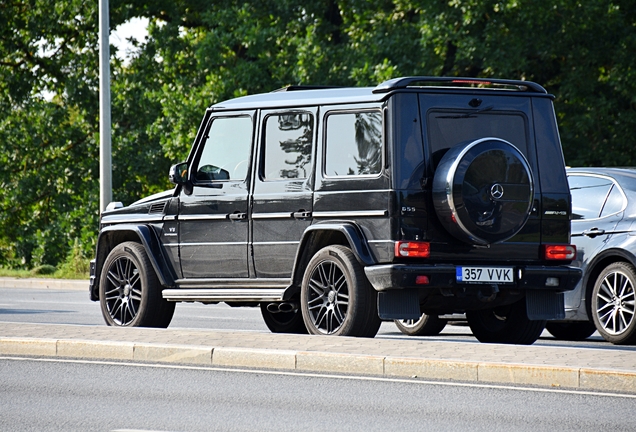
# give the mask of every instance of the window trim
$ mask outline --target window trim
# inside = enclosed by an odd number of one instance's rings
[[[253,149],[254,147],[254,135],[255,119],[253,114],[242,112],[233,114],[219,115],[211,115],[208,119],[202,136],[198,146],[189,171],[190,180],[194,186],[204,187],[216,184],[222,184],[234,182],[236,183],[247,182],[250,178]],[[252,124],[248,156],[248,165],[245,178],[241,179],[234,179],[198,180],[196,177],[199,167],[200,161],[204,151],[212,124],[217,120],[230,118],[249,118]]]
[[[330,110],[325,112],[323,118],[322,160],[321,172],[324,179],[334,180],[351,179],[376,179],[382,177],[387,162],[386,153],[386,122],[385,115],[383,111],[383,107],[372,107],[374,108],[342,109]],[[368,174],[340,175],[336,176],[328,175],[326,170],[327,160],[327,144],[328,130],[327,126],[328,118],[332,115],[365,113],[366,112],[375,112],[379,114],[381,121],[381,137],[380,139],[382,148],[380,149],[381,156],[380,171],[376,174]]]
[[[290,109],[290,110],[267,112],[261,120],[260,159],[258,165],[257,173],[259,181],[265,183],[269,183],[297,181],[305,181],[311,177],[312,173],[312,168],[315,157],[315,141],[317,121],[316,118],[316,114],[312,111],[304,109]],[[266,160],[267,136],[267,122],[270,117],[286,115],[290,114],[308,114],[312,120],[311,147],[311,158],[309,162],[309,169],[306,177],[290,178],[282,178],[270,179],[266,178],[264,173]]]

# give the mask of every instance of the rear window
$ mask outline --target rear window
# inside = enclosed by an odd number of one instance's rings
[[[504,113],[434,110],[427,114],[429,141],[435,167],[447,149],[462,143],[470,142],[482,138],[490,137],[499,138],[509,142],[519,149],[528,159],[527,129],[525,116],[513,113]]]

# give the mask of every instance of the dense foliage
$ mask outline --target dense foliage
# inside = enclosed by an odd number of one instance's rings
[[[618,0],[444,0],[313,0],[206,1],[198,0],[111,0],[111,29],[135,16],[149,18],[149,39],[139,45],[130,63],[112,59],[113,177],[114,199],[127,203],[167,187],[167,166],[186,157],[205,106],[231,97],[270,90],[292,84],[374,85],[391,77],[407,75],[446,75],[492,77],[533,80],[543,85],[557,97],[555,102],[567,164],[576,165],[636,165],[631,134],[636,128],[636,12],[632,1]],[[64,261],[78,241],[87,257],[93,251],[98,220],[99,184],[97,3],[74,0],[0,0],[0,235],[0,266],[29,268]]]

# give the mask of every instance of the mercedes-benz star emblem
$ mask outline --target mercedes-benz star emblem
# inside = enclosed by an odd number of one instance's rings
[[[490,192],[492,197],[496,200],[500,199],[503,197],[504,193],[504,189],[502,185],[498,183],[496,183],[492,185]]]

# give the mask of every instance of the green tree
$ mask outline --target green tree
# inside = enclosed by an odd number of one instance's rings
[[[229,98],[276,89],[290,84],[373,85],[393,77],[411,75],[475,76],[533,80],[545,86],[554,96],[566,161],[569,165],[636,165],[631,134],[636,128],[636,7],[628,0],[385,0],[258,0],[205,2],[201,0],[112,0],[110,9],[111,29],[135,16],[149,19],[149,38],[139,44],[130,62],[120,62],[113,53],[111,64],[114,199],[128,204],[148,194],[168,188],[167,171],[170,164],[186,159],[205,107]],[[85,254],[91,256],[98,227],[98,85],[97,4],[73,0],[6,0],[0,2],[0,246],[0,265],[31,267],[40,264],[57,264],[68,255],[77,238]]]

